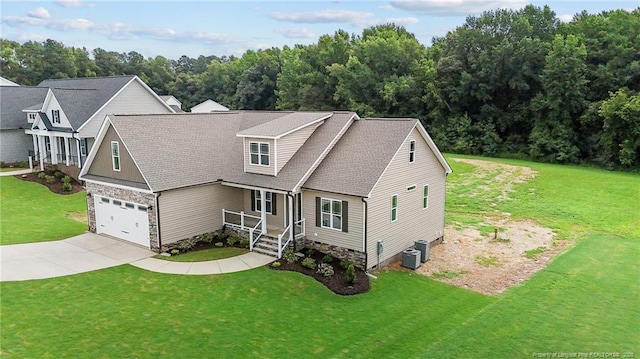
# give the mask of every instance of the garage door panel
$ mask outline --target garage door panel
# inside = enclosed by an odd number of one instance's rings
[[[150,244],[149,237],[148,215],[146,209],[147,207],[142,205],[117,199],[112,199],[100,196],[96,196],[94,200],[97,233],[103,233],[141,245],[148,248]]]

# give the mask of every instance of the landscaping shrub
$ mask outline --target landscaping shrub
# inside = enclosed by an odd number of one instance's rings
[[[249,239],[244,238],[240,240],[240,246],[244,248],[249,248],[250,243]]]
[[[65,174],[64,173],[59,171],[55,171],[54,173],[54,177],[58,179],[63,179],[61,178],[65,177]]]
[[[170,252],[172,256],[175,255],[177,255],[181,252],[177,249],[172,249],[174,250],[170,250],[172,251]]]
[[[350,265],[352,264],[347,261],[341,261],[340,263],[340,267],[346,270],[349,266]]]
[[[22,168],[29,168],[29,164],[28,161],[18,161],[16,162],[15,163],[15,167]]]
[[[215,245],[217,247],[223,247],[224,245],[224,243],[222,242],[216,242]]]
[[[323,256],[322,261],[324,263],[329,263],[333,262],[333,258],[334,259],[331,255],[327,254],[328,255]]]
[[[302,266],[310,269],[314,269],[316,266],[316,262],[313,258],[307,257],[303,259],[301,263]]]
[[[45,179],[47,175],[46,174],[45,172],[42,172],[38,173],[37,177],[41,179]]]
[[[62,177],[62,182],[65,183],[71,183],[71,178],[68,176],[66,175]]]
[[[210,233],[205,233],[205,234],[201,236],[201,241],[205,243],[211,243],[213,240],[213,235]]]
[[[274,262],[270,265],[275,268],[280,267],[281,265],[281,263],[277,261]]]
[[[229,234],[225,232],[220,232],[222,233],[219,233],[217,237],[218,237],[218,240],[222,241],[226,240],[229,236]]]
[[[311,248],[308,248],[305,252],[308,257],[312,256],[315,252],[315,250]]]
[[[330,276],[334,275],[334,271],[333,267],[330,264],[326,263],[322,263],[318,265],[317,273],[318,273],[326,277],[330,277]]]
[[[64,192],[68,192],[72,190],[72,185],[69,183],[63,183],[62,185],[62,189]]]
[[[231,236],[227,238],[227,243],[229,246],[233,246],[238,243],[240,242],[240,240],[239,238],[234,236]]]
[[[187,239],[182,241],[178,243],[177,247],[183,252],[189,251],[193,249],[197,243],[197,240],[193,238],[189,239]]]
[[[55,177],[50,175],[46,175],[45,178],[46,182],[49,183],[54,183],[56,179]]]
[[[51,166],[47,166],[44,168],[44,172],[48,175],[54,175],[56,171],[57,170],[53,167]]]
[[[346,279],[348,284],[352,285],[355,283],[356,277],[356,272],[354,267],[353,264],[349,264],[346,270]]]
[[[283,257],[282,257],[286,262],[290,264],[298,261],[298,256],[297,256],[291,251],[286,251],[283,255]]]

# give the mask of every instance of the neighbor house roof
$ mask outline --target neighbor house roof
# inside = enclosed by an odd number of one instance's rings
[[[310,116],[303,112],[231,111],[202,114],[136,115],[122,115],[108,116],[105,126],[112,124],[149,186],[154,192],[218,181],[284,191],[290,191],[309,175],[311,169],[318,165],[330,146],[332,146],[357,115],[352,112],[335,112],[325,120],[324,124],[318,127],[305,143],[279,172],[277,177],[244,172],[243,139],[235,135],[240,132],[294,114],[305,120]]]
[[[20,85],[3,77],[0,77],[0,86],[20,86]]]
[[[41,108],[49,88],[35,87],[7,86],[0,86],[0,99],[1,103],[0,110],[0,130],[26,128],[30,127],[25,113],[21,112],[26,108],[33,108],[37,110]]]
[[[404,141],[414,128],[418,121],[414,119],[365,119],[354,122],[353,124],[303,186],[305,188],[365,197],[369,194]]]
[[[296,130],[321,121],[333,115],[331,112],[295,112],[258,125],[239,132],[237,135],[241,137],[279,138]]]
[[[190,111],[193,113],[207,113],[217,111],[229,111],[229,108],[210,99],[204,101],[203,102],[192,107]]]

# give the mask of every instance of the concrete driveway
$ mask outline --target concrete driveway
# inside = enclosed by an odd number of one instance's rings
[[[59,241],[32,243],[0,246],[0,281],[18,281],[56,277],[81,273],[130,263],[153,256],[154,252],[117,240],[91,233],[86,233],[78,236]]]

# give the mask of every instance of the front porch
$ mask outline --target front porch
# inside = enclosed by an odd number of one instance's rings
[[[42,130],[38,131],[31,130],[27,130],[26,133],[31,135],[33,140],[33,150],[29,150],[29,160],[31,166],[39,166],[42,172],[46,164],[58,165],[67,167],[80,169],[86,160],[88,151],[88,143],[87,139],[81,139],[74,137],[74,133],[68,132],[46,131]]]

